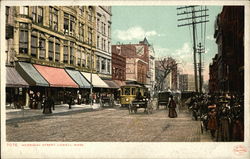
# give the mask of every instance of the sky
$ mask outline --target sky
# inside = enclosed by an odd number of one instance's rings
[[[181,6],[112,6],[112,44],[114,45],[118,43],[128,44],[129,43],[137,43],[143,40],[145,36],[148,39],[149,43],[153,45],[155,52],[155,57],[158,58],[171,56],[177,60],[179,69],[183,73],[194,74],[193,57],[193,47],[192,28],[191,26],[177,27],[178,24],[183,24],[188,22],[186,21],[177,21],[177,19],[184,18],[186,17],[182,16],[177,16],[177,12],[179,13],[182,11],[175,9]],[[206,23],[206,33],[204,36],[204,31],[201,35],[201,24],[197,24],[197,45],[201,41],[201,37],[205,38],[205,52],[202,58],[204,63],[204,69],[203,73],[205,82],[209,77],[209,64],[211,63],[212,59],[217,52],[217,46],[213,37],[214,31],[214,24],[216,17],[222,10],[222,6],[207,6],[208,10],[207,13],[210,17],[206,18],[210,21]],[[204,22],[203,25],[203,32],[204,30]],[[204,46],[204,40],[202,40],[203,44]]]

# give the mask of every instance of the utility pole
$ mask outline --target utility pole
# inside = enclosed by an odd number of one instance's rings
[[[197,52],[199,55],[199,67],[198,65],[199,71],[199,92],[202,93],[202,84],[203,86],[202,79],[202,65],[201,54],[204,53],[205,53],[204,50],[203,46],[202,46],[200,42],[198,46]]]
[[[197,73],[196,52],[196,24],[201,23],[205,23],[209,21],[207,20],[202,20],[203,17],[207,17],[206,11],[208,11],[208,9],[202,9],[196,10],[198,9],[194,8],[198,6],[183,6],[185,7],[180,7],[176,9],[178,10],[182,10],[182,12],[181,13],[177,13],[178,16],[186,15],[188,17],[178,19],[178,21],[184,21],[188,20],[188,22],[189,23],[183,24],[178,25],[178,27],[187,26],[192,25],[193,35],[193,53],[194,67],[195,85],[195,89],[197,93],[198,91]],[[200,15],[196,15],[196,13],[200,13]],[[203,11],[205,11],[205,14],[202,14]],[[189,21],[190,19],[191,21],[190,23]],[[199,19],[201,20],[198,20]]]

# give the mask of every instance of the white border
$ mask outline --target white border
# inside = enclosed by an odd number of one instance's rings
[[[187,5],[191,4],[210,5],[245,5],[245,142],[238,142],[222,143],[218,142],[208,143],[166,142],[90,142],[83,142],[84,146],[80,147],[28,147],[18,146],[20,147],[6,147],[5,114],[5,93],[1,93],[1,135],[2,157],[5,158],[250,158],[249,151],[250,151],[249,138],[249,107],[250,105],[248,96],[250,96],[249,91],[249,58],[250,60],[249,51],[249,43],[250,45],[249,36],[249,14],[250,6],[248,1],[172,1],[79,1],[75,0],[65,1],[51,1],[48,0],[44,1],[2,1],[1,4],[1,49],[1,92],[5,92],[5,36],[5,6],[9,5],[13,6],[18,5],[90,5],[110,5],[114,6],[123,5],[129,6],[140,5],[154,6],[161,5]],[[248,148],[248,153],[242,156],[237,156],[233,151],[234,147],[238,145],[243,145]],[[52,143],[56,144],[59,142],[39,142],[39,144],[48,143]],[[36,143],[34,142],[25,142],[28,143]],[[22,144],[19,141],[18,144]],[[72,142],[68,143],[72,145]]]

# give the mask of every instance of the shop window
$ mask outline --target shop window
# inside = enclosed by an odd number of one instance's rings
[[[20,27],[19,38],[19,53],[28,54],[28,24],[24,23],[20,23]]]

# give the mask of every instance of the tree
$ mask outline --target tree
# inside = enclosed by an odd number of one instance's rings
[[[158,93],[159,90],[160,91],[164,90],[164,84],[165,80],[168,75],[172,70],[177,69],[177,65],[176,60],[171,57],[166,57],[168,58],[161,58],[163,59],[156,60],[155,64],[156,70],[155,68],[156,72],[156,87],[155,87]]]

